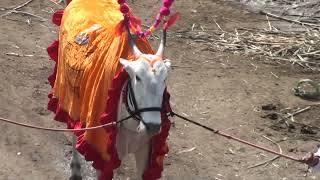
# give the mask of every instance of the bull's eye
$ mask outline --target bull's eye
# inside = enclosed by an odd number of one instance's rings
[[[136,75],[136,79],[139,83],[141,80],[141,78],[140,77]]]

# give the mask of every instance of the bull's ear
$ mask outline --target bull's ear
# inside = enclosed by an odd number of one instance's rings
[[[165,65],[170,71],[171,67],[171,60],[167,59],[165,59],[164,62]]]
[[[131,62],[125,59],[121,58],[120,57],[120,62],[123,66],[125,69],[130,66],[130,64]]]
[[[121,58],[120,57],[120,62],[123,66],[126,71],[130,74],[133,72],[132,67],[132,62],[128,60]]]

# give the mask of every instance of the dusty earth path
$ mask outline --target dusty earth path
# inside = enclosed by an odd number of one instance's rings
[[[167,55],[173,62],[174,67],[169,82],[169,90],[172,95],[172,102],[173,109],[209,126],[223,130],[237,136],[268,147],[277,150],[277,146],[264,137],[278,142],[284,153],[301,156],[310,151],[319,143],[319,137],[315,135],[311,136],[302,135],[298,126],[290,132],[286,127],[271,128],[273,121],[262,117],[261,106],[272,103],[279,109],[288,108],[294,109],[308,106],[311,102],[300,99],[292,95],[291,89],[300,78],[310,78],[320,81],[319,74],[305,71],[285,64],[280,65],[254,57],[208,49],[203,43],[197,43],[190,38],[179,38],[169,34]],[[38,15],[48,20],[47,21],[34,17],[12,14],[0,18],[0,116],[32,124],[53,127],[64,127],[63,124],[52,121],[52,115],[46,110],[47,94],[50,89],[46,79],[52,70],[53,66],[46,53],[45,49],[57,36],[58,29],[52,25],[50,19],[53,11],[62,8],[48,0],[34,0],[20,10]],[[177,119],[173,118],[174,125],[169,138],[170,152],[165,163],[165,170],[164,179],[181,179],[185,180],[202,179],[215,179],[284,180],[319,179],[319,174],[306,174],[306,166],[283,159],[276,160],[267,165],[248,169],[248,167],[270,159],[273,155],[224,139]],[[69,178],[69,165],[71,145],[69,134],[38,131],[22,128],[0,122],[0,180],[60,180]],[[262,17],[226,3],[212,0],[177,0],[175,8],[183,14],[182,19],[171,32],[190,31],[192,26],[210,29],[218,29],[215,21],[225,30],[232,30],[241,27],[254,27],[265,28],[267,24]],[[133,6],[135,11],[146,23],[150,23],[158,10],[158,0],[150,1],[136,1]],[[320,106],[313,105],[310,110],[294,117],[296,121],[315,126],[319,124],[320,118],[319,114]],[[118,173],[116,179],[134,179],[134,167],[129,157],[129,163],[125,163],[123,167]],[[20,1],[0,0],[0,14],[8,12],[7,8],[21,4],[26,1]],[[93,174],[89,167],[84,167],[85,179],[93,179]]]

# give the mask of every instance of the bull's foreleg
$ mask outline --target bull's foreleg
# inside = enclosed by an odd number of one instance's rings
[[[77,151],[76,148],[76,137],[77,136],[73,135],[72,148],[72,158],[70,166],[71,170],[71,178],[70,176],[69,180],[82,180],[81,171],[81,164],[78,156],[79,156]]]
[[[137,176],[139,180],[143,180],[142,179],[143,174],[149,163],[150,149],[150,144],[148,143],[139,148],[135,153],[136,167],[137,172]]]

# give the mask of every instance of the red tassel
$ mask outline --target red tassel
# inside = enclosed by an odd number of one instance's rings
[[[142,24],[140,19],[136,17],[131,15],[130,17],[130,21],[131,25],[136,31],[140,32],[141,30],[141,24]]]
[[[170,17],[170,18],[164,25],[164,29],[168,29],[169,28],[173,25],[180,19],[181,15],[178,11],[177,13],[176,13]]]
[[[66,1],[67,5],[73,0],[68,0]]]

